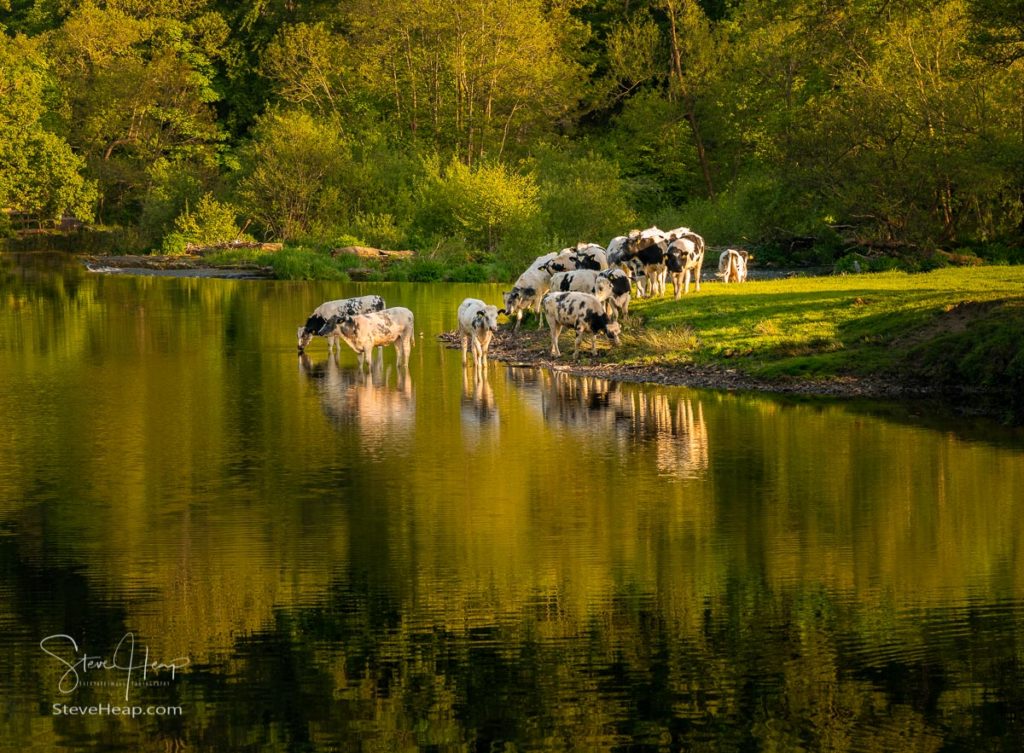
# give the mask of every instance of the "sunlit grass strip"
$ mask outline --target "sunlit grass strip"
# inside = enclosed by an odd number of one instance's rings
[[[1024,302],[1024,267],[987,267],[966,269],[945,269],[923,274],[894,273],[756,281],[738,285],[712,283],[678,301],[669,298],[634,302],[631,311],[644,322],[643,330],[622,353],[624,360],[654,357],[672,361],[725,364],[758,376],[825,376],[843,374],[865,374],[899,370],[912,355],[934,340],[949,335],[964,336],[974,322],[989,318],[993,337],[1001,330],[1000,317],[1014,319],[983,303],[999,301]]]

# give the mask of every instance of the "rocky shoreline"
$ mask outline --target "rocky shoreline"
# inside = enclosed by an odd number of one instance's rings
[[[273,279],[273,270],[268,267],[250,264],[244,264],[228,267],[212,267],[200,257],[188,256],[133,255],[122,256],[80,256],[80,260],[88,271],[103,274],[132,274],[181,277],[221,278],[232,279]]]
[[[848,398],[895,399],[938,397],[936,393],[917,386],[900,383],[878,377],[836,376],[819,379],[789,377],[768,380],[755,377],[738,370],[711,365],[683,364],[618,363],[601,360],[608,357],[609,351],[600,346],[596,360],[581,347],[579,361],[573,361],[568,344],[563,344],[563,356],[557,359],[549,354],[550,336],[547,331],[513,333],[503,328],[493,339],[489,351],[490,359],[515,367],[548,369],[578,376],[589,376],[617,381],[733,391],[750,391],[797,395]],[[450,331],[437,336],[449,348],[459,348],[458,332]]]

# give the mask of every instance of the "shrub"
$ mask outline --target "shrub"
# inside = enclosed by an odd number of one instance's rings
[[[174,222],[175,230],[163,239],[163,252],[170,254],[183,254],[191,247],[213,246],[239,240],[252,240],[248,236],[244,236],[236,225],[236,209],[228,204],[220,202],[207,193],[200,200],[194,212],[186,205],[185,209]]]

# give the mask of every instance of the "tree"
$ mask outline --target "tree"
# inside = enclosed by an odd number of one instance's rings
[[[285,25],[262,54],[261,72],[274,83],[276,92],[281,99],[290,104],[310,107],[320,114],[337,113],[343,98],[349,94],[344,81],[349,74],[346,64],[348,48],[343,38],[331,33],[322,23]]]
[[[442,171],[436,158],[429,162],[423,194],[422,223],[438,231],[461,234],[475,244],[493,251],[505,233],[516,226],[524,224],[537,214],[539,190],[532,175],[517,174],[502,163],[480,163],[470,168],[454,157]]]
[[[33,42],[23,36],[12,38],[0,34],[0,208],[13,208],[55,220],[68,212],[82,219],[90,219],[96,186],[82,177],[83,161],[73,153],[67,142],[45,127],[47,90],[53,86],[46,60]]]
[[[239,193],[249,214],[271,235],[283,239],[291,239],[308,234],[315,225],[335,226],[344,220],[344,185],[347,165],[350,161],[350,150],[337,121],[321,119],[302,111],[271,111],[258,119],[251,142],[244,154],[245,169],[239,185]]]
[[[212,87],[210,61],[193,43],[180,21],[168,18],[136,18],[113,6],[103,9],[85,1],[50,38],[50,47],[69,107],[67,126],[70,143],[84,156],[90,175],[98,180],[101,191],[101,214],[124,222],[134,220],[141,198],[147,189],[148,167],[162,158],[184,165],[209,166],[215,163],[217,145],[223,137],[211,105],[219,97]]]
[[[525,143],[571,117],[583,89],[582,70],[565,51],[568,45],[577,44],[576,26],[566,21],[561,29],[550,22],[540,0],[397,0],[384,5],[366,0],[354,1],[346,18],[360,73],[375,104],[387,117],[397,119],[407,134],[457,154],[468,166],[485,157],[500,159],[512,143]]]

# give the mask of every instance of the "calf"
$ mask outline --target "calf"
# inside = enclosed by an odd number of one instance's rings
[[[717,276],[721,277],[725,283],[732,282],[740,283],[745,281],[747,276],[747,265],[749,257],[749,253],[744,250],[728,249],[720,255],[719,265]]]
[[[511,291],[503,294],[503,307],[502,312],[511,318],[514,314],[516,319],[513,329],[517,331],[521,323],[523,311],[532,308],[539,316],[538,330],[543,324],[543,318],[541,314],[541,298],[549,289],[551,273],[544,265],[537,269],[529,269],[518,278]]]
[[[462,366],[467,366],[467,350],[468,342],[472,339],[472,345],[474,365],[478,367],[482,364],[486,367],[489,345],[493,335],[497,330],[497,322],[498,310],[496,306],[486,304],[479,299],[467,298],[460,305],[458,311],[458,322],[460,335],[462,355]]]
[[[408,308],[395,307],[381,311],[344,317],[333,317],[328,321],[357,354],[361,371],[364,360],[369,368],[372,364],[372,352],[374,347],[395,344],[398,363],[408,367],[408,357],[414,342],[414,315]]]
[[[597,352],[597,334],[603,331],[613,344],[618,345],[621,328],[617,322],[609,320],[602,303],[593,295],[579,292],[550,292],[543,297],[542,304],[545,315],[549,323],[552,337],[552,345],[551,354],[556,357],[561,355],[558,345],[558,338],[563,326],[576,330],[573,358],[578,357],[579,344],[586,333],[591,333],[593,340],[593,354]]]
[[[371,295],[346,299],[342,299],[326,302],[317,307],[307,320],[306,325],[298,327],[298,353],[302,354],[315,335],[328,337],[329,353],[333,352],[339,336],[334,332],[335,326],[326,327],[328,321],[333,317],[344,317],[384,310],[385,304],[383,298],[377,295]]]
[[[692,273],[696,286],[696,290],[700,292],[701,272],[704,256],[704,242],[700,237],[694,234],[671,241],[669,247],[669,253],[674,265],[670,266],[674,288],[674,299],[679,300],[683,288],[688,294]]]

